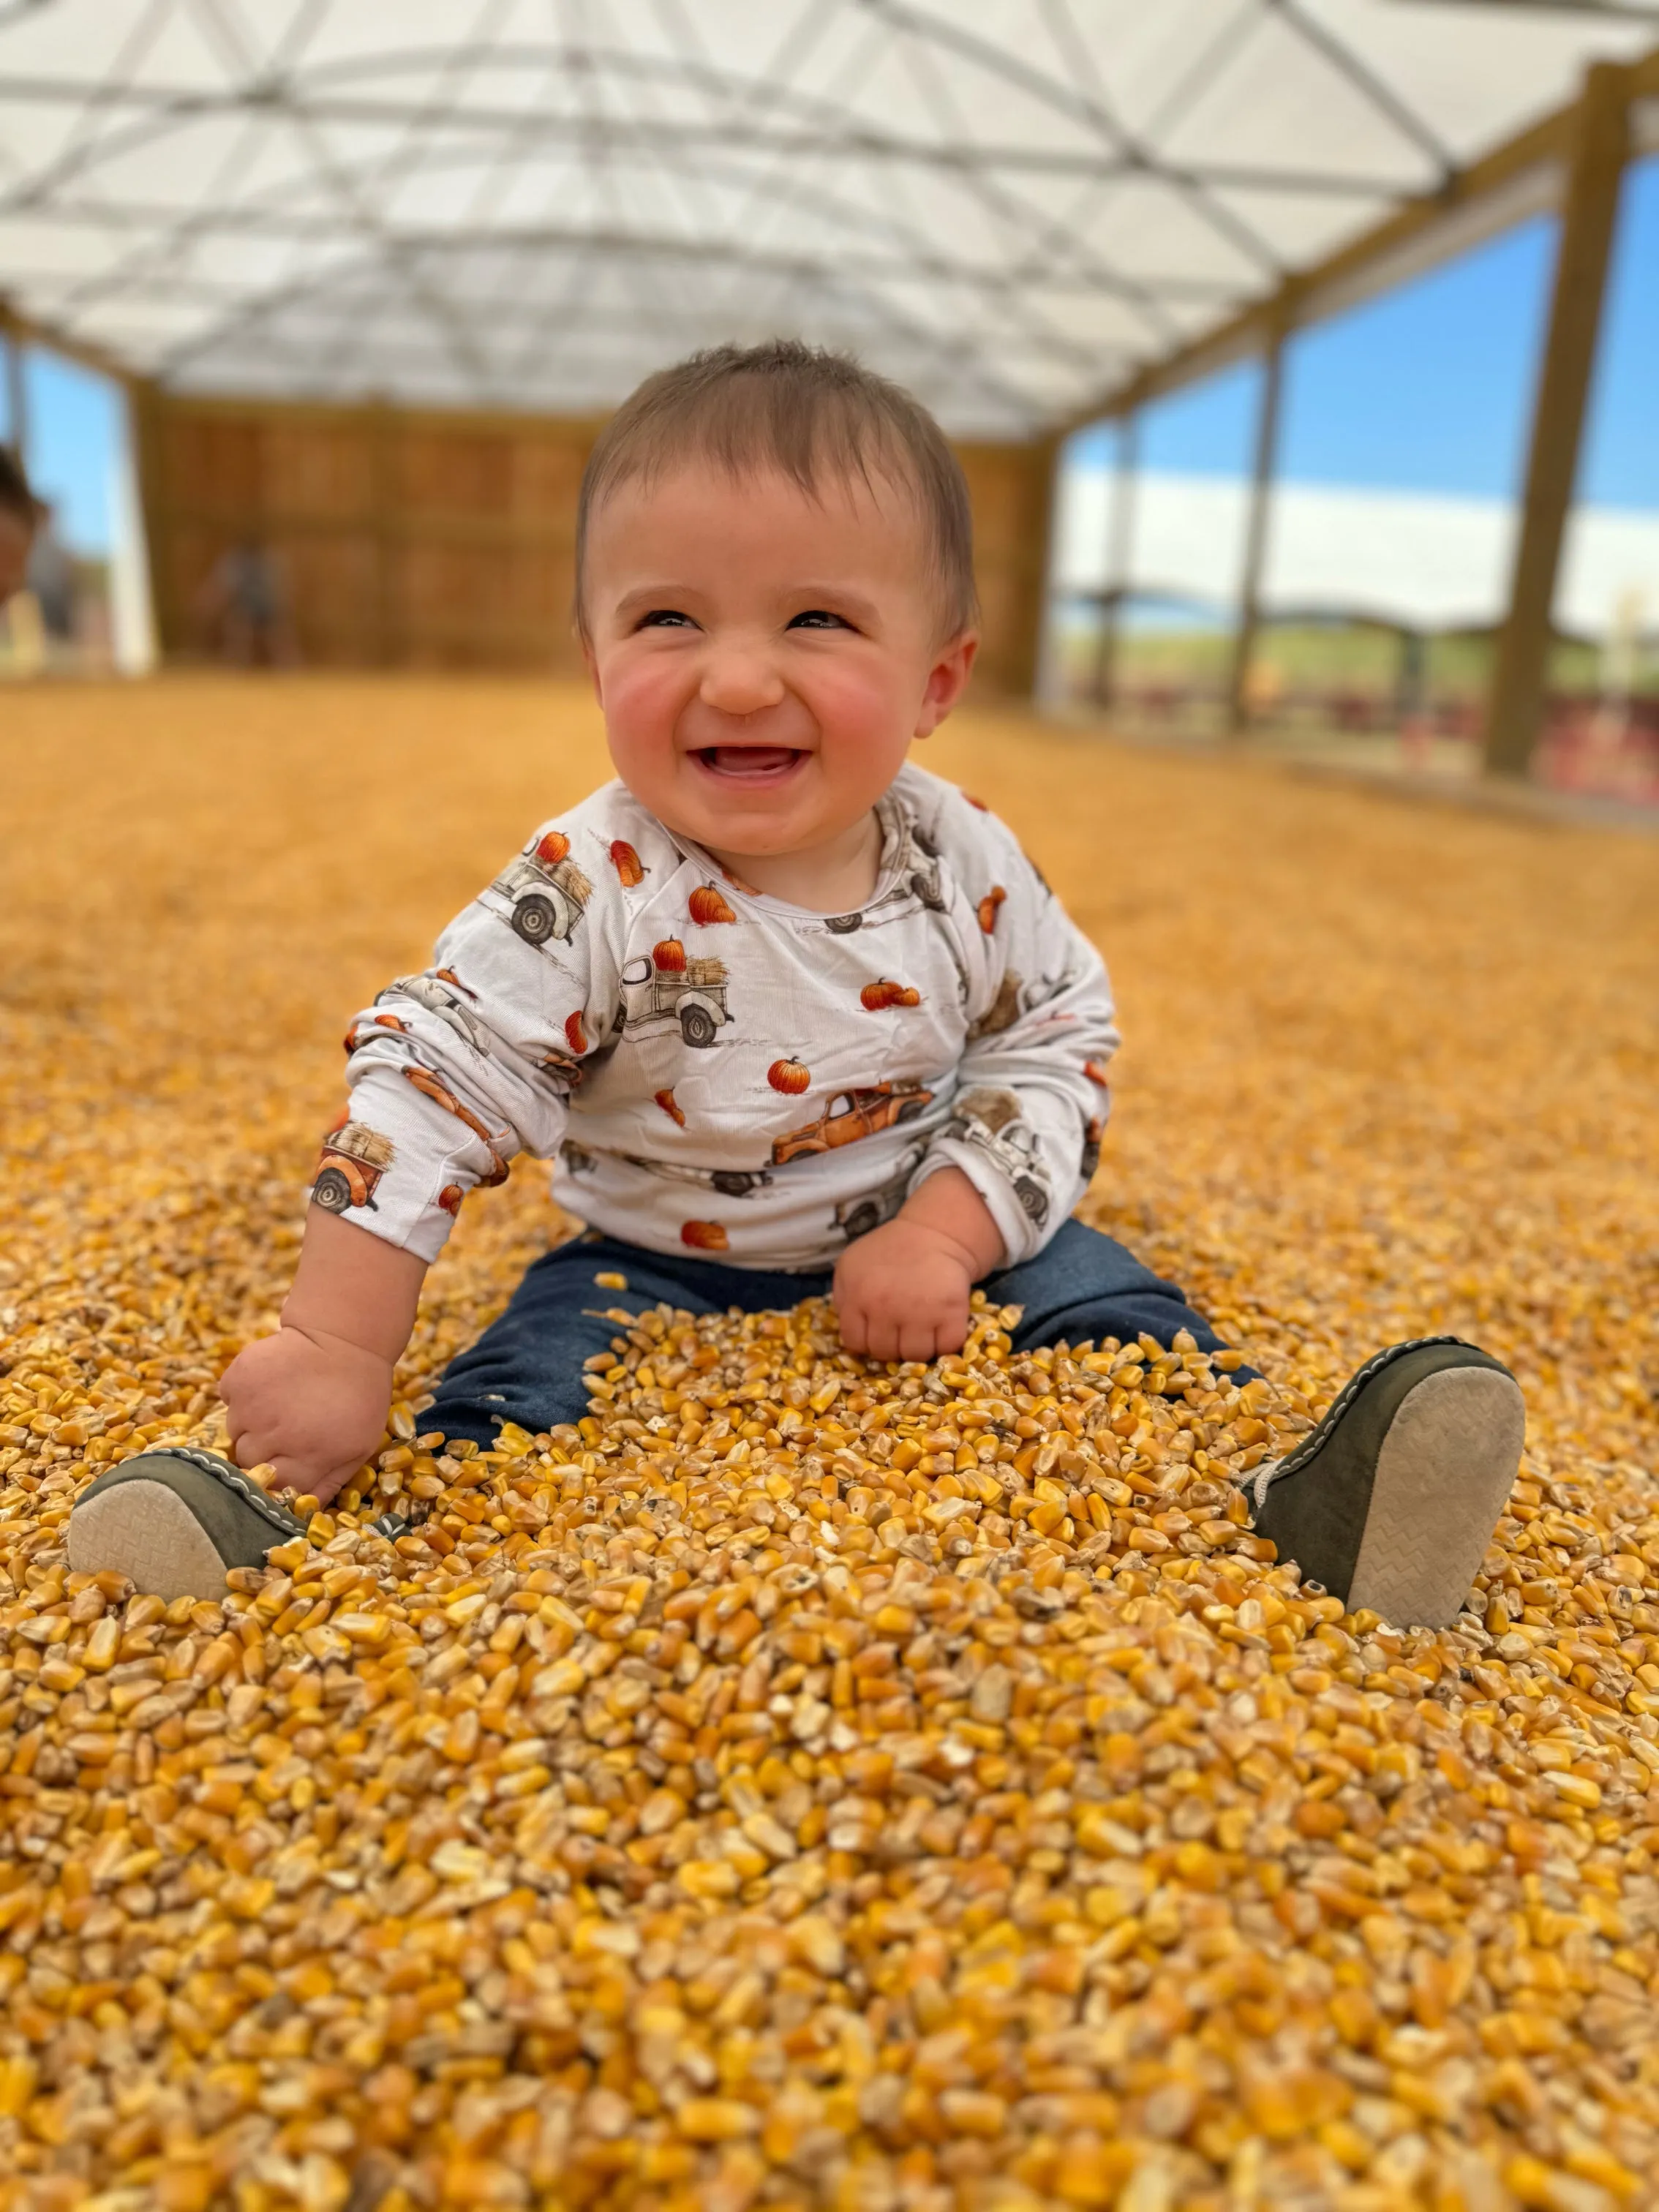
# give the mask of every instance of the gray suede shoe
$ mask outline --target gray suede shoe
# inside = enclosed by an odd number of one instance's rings
[[[173,1600],[185,1595],[210,1599],[222,1594],[228,1569],[262,1566],[268,1550],[304,1533],[304,1522],[270,1497],[229,1462],[206,1451],[179,1445],[143,1453],[100,1475],[77,1500],[70,1517],[67,1546],[70,1571],[87,1574],[114,1570],[129,1577],[140,1590]]]
[[[1249,1480],[1254,1528],[1352,1611],[1370,1607],[1395,1626],[1442,1626],[1457,1618],[1517,1473],[1525,1427],[1523,1395],[1511,1374],[1492,1356],[1454,1337],[1437,1337],[1402,1343],[1379,1353],[1351,1379],[1322,1420],[1294,1451]]]

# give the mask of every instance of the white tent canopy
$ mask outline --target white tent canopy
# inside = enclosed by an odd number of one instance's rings
[[[1021,434],[1062,419],[1328,254],[1571,94],[1589,61],[1632,58],[1654,42],[1653,0],[1497,6],[1437,0],[0,0],[0,287],[21,312],[179,388],[578,412],[609,407],[649,368],[702,343],[787,331],[845,344],[914,386],[959,434]]]

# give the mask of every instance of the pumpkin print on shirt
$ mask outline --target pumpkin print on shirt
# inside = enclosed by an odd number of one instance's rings
[[[712,884],[704,884],[692,891],[687,906],[691,921],[700,926],[735,923],[738,917],[720,890]]]
[[[876,1012],[896,1007],[915,1007],[921,1004],[921,994],[914,988],[885,977],[863,986],[860,994],[860,1004],[866,1012]]]
[[[782,1058],[773,1062],[767,1071],[767,1082],[771,1088],[787,1096],[797,1096],[805,1091],[811,1085],[811,1072],[802,1062],[792,1058]]]
[[[635,888],[644,881],[646,872],[634,847],[623,839],[612,840],[609,848],[609,858],[621,884],[626,889]]]

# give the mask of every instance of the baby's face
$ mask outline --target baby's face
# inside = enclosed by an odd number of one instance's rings
[[[943,642],[921,523],[898,488],[823,482],[819,500],[771,471],[735,480],[719,469],[690,464],[654,481],[624,483],[598,510],[589,538],[584,598],[590,636],[586,650],[617,770],[633,793],[666,825],[720,854],[782,855],[827,848],[862,819],[893,781],[912,739],[929,734],[962,692],[978,641],[971,630]]]

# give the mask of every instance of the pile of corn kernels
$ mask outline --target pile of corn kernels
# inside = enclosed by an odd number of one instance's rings
[[[0,743],[14,811],[0,939],[5,1247],[0,1254],[0,2212],[410,2212],[477,2206],[801,2212],[1613,2212],[1659,2199],[1659,1531],[1650,987],[1659,929],[1650,851],[1636,842],[1419,811],[1233,764],[1158,758],[1002,720],[970,723],[930,761],[1006,811],[1114,963],[1128,1030],[1115,1133],[1086,1212],[1182,1280],[1267,1379],[1236,1387],[1237,1355],[1115,1341],[1012,1354],[1012,1311],[981,1304],[960,1358],[881,1369],[842,1353],[828,1307],[740,1319],[635,1309],[624,1276],[595,1279],[617,1330],[579,1426],[450,1449],[422,1420],[432,1380],[558,1227],[533,1164],[476,1200],[434,1276],[384,1448],[353,1490],[212,1601],[161,1601],[66,1571],[64,1523],[94,1472],[168,1436],[216,1442],[216,1376],[281,1304],[314,1136],[337,1105],[337,1031],[525,832],[605,774],[590,714],[568,693],[312,681],[15,694]],[[1529,1395],[1529,1454],[1464,1617],[1437,1633],[1345,1613],[1249,1534],[1237,1480],[1304,1432],[1376,1342],[1452,1327],[1509,1358]]]

